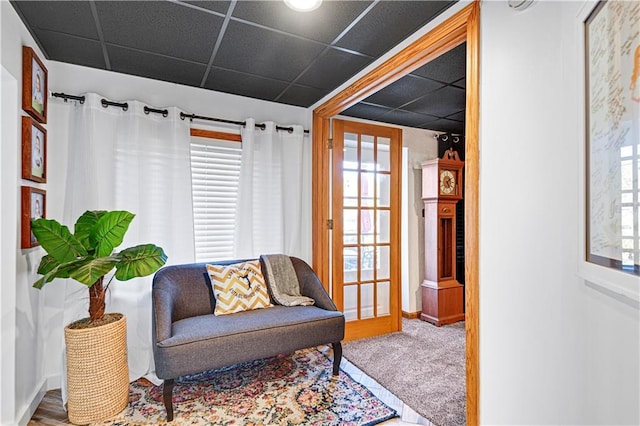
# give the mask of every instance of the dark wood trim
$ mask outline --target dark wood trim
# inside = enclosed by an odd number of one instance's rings
[[[46,124],[47,120],[48,88],[48,71],[44,64],[40,59],[32,48],[24,45],[22,48],[22,109],[42,124]],[[34,61],[36,62],[43,72],[44,81],[41,82],[42,92],[43,111],[40,112],[35,109],[32,104],[33,65]]]
[[[421,312],[419,311],[414,312],[410,312],[402,311],[402,317],[408,319],[416,319],[420,318]]]
[[[31,197],[34,193],[42,195],[42,203],[40,215],[35,215],[38,218],[46,218],[46,190],[28,186],[21,186],[21,249],[27,249],[32,248],[40,245],[38,241],[32,241],[31,236],[32,235],[31,228],[31,221],[35,214],[31,210]]]
[[[35,182],[46,183],[47,171],[47,134],[46,129],[30,116],[22,116],[22,179],[30,180]],[[33,155],[34,155],[32,142],[33,130],[34,127],[43,134],[41,142],[42,160],[43,163],[42,168],[42,177],[33,175]]]

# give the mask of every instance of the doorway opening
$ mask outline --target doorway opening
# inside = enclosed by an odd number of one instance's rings
[[[327,144],[331,134],[329,121],[332,117],[440,55],[466,41],[467,77],[465,128],[466,143],[465,152],[465,269],[466,384],[467,394],[466,400],[467,424],[478,425],[479,371],[478,348],[478,262],[479,252],[478,229],[478,178],[479,154],[478,150],[479,94],[479,2],[473,2],[438,26],[377,67],[344,90],[314,110],[312,129],[313,134],[312,209],[313,266],[324,285],[331,282],[329,269],[330,257],[329,219],[331,215],[330,206],[330,173],[331,155]]]

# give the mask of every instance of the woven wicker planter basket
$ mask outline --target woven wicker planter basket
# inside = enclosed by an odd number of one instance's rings
[[[68,412],[69,420],[75,424],[88,424],[114,416],[123,410],[128,405],[129,387],[129,378],[127,358],[126,327],[126,318],[120,314],[110,314],[121,316],[118,320],[108,324],[90,328],[74,329],[69,326],[65,327],[65,336],[67,360]]]

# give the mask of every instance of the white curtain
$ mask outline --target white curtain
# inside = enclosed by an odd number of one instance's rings
[[[179,119],[180,110],[169,107],[167,117],[154,113],[144,114],[144,103],[128,100],[128,110],[113,106],[105,108],[100,103],[102,98],[95,94],[87,94],[85,104],[74,103],[71,111],[69,150],[63,220],[71,229],[77,218],[86,210],[128,210],[136,215],[120,249],[143,243],[152,243],[162,247],[168,256],[168,265],[194,262],[193,224],[190,161],[190,138],[189,121]],[[131,381],[154,371],[151,334],[151,276],[123,282],[112,281],[107,297],[107,312],[122,312],[127,319],[129,371]],[[64,320],[65,324],[87,316],[88,292],[85,286],[69,280],[66,285]]]
[[[246,125],[242,132],[242,155],[235,234],[235,258],[253,258],[263,254],[279,253],[300,256],[303,251],[301,232],[304,222],[302,215],[303,163],[303,128],[298,125],[291,126],[293,131],[277,131],[275,123],[266,121],[264,130],[256,128],[254,119],[246,119]]]

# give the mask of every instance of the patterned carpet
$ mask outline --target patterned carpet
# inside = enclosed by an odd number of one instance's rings
[[[174,421],[170,425],[227,425],[231,424],[252,425],[373,425],[397,416],[396,412],[373,395],[369,390],[342,371],[338,377],[332,376],[332,353],[330,347],[320,347],[298,351],[293,354],[244,363],[177,379],[174,391]],[[155,386],[143,378],[131,384],[129,405],[124,411],[114,418],[99,424],[118,426],[148,424],[166,424],[166,415],[162,399],[162,386]]]

